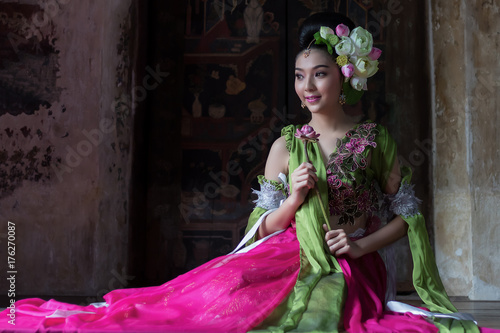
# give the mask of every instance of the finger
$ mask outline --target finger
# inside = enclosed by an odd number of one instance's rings
[[[313,178],[315,181],[316,182],[318,181],[318,177],[315,171],[313,170],[309,170],[308,172],[309,176]]]
[[[351,250],[351,246],[347,241],[346,243],[342,242],[343,243],[338,243],[334,245],[336,246],[332,246],[331,251],[335,256],[338,256],[346,254],[350,255]]]
[[[335,256],[340,256],[345,254],[349,254],[350,249],[350,245],[348,244],[346,244],[346,245],[342,247],[336,251],[335,252]]]
[[[309,180],[307,179],[302,181],[298,184],[299,186],[299,188],[307,188],[308,190],[314,188],[314,183],[313,183]]]
[[[311,176],[311,172],[307,169],[303,168],[304,169],[297,169],[293,172],[292,177],[292,178],[303,177],[309,177]]]
[[[335,250],[335,251],[339,249],[347,244],[347,241],[344,239],[337,239],[337,237],[327,241],[328,246],[333,250]]]
[[[337,237],[339,241],[341,240],[345,240],[347,239],[347,235],[345,231],[342,229],[336,229],[337,233],[336,231],[336,239]]]
[[[295,172],[309,171],[316,172],[316,169],[313,164],[312,164],[308,162],[304,162],[300,164],[294,171]]]
[[[293,171],[292,175],[303,175],[305,174],[310,175],[316,178],[317,178],[316,174],[316,170],[313,165],[305,163],[303,163],[297,168]]]
[[[312,167],[312,164],[308,162],[304,162],[300,164],[298,168],[303,169],[307,169]]]
[[[314,165],[310,163],[307,163],[306,165],[306,169],[311,172],[316,173],[317,171]]]
[[[294,180],[295,186],[300,186],[300,185],[309,187],[310,188],[314,187],[315,183],[315,181],[311,176],[306,174],[307,175],[298,175]]]
[[[335,243],[334,245],[329,246],[330,253],[333,255],[336,255],[337,251],[339,251],[342,247],[339,243]]]
[[[331,230],[324,230],[328,232],[325,234],[325,238],[327,241],[331,239],[334,239],[339,236],[339,235],[342,230],[343,229],[335,229]]]
[[[297,183],[295,184],[306,182],[310,177],[309,175],[305,174],[298,174],[293,177],[293,183]]]
[[[297,175],[297,177],[295,179],[296,186],[300,184],[304,185],[302,186],[307,186],[309,189],[314,187],[316,182],[316,180],[311,175],[307,174],[303,175]]]

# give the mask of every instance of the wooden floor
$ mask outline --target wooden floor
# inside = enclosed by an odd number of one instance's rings
[[[479,326],[484,327],[500,329],[500,302],[486,301],[477,301],[473,302],[469,301],[458,301],[453,303],[460,312],[464,312],[471,313],[475,318]]]
[[[480,327],[500,329],[500,301],[471,301],[463,297],[456,298],[450,297],[453,303],[459,312],[471,313]],[[396,300],[416,306],[420,306],[421,304],[420,300],[414,295],[408,296],[398,296]]]
[[[472,314],[481,327],[500,329],[500,301],[471,301],[461,297],[457,298],[451,297],[452,302],[457,308],[459,312],[464,312]],[[74,304],[85,304],[86,297],[41,297],[48,300],[48,299],[53,298],[57,300]],[[407,296],[398,296],[396,300],[420,307],[421,303],[417,296],[413,295]],[[0,310],[3,310],[8,301],[5,297],[0,297]]]

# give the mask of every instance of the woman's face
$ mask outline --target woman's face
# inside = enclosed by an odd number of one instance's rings
[[[323,110],[331,110],[339,105],[339,97],[341,89],[341,76],[339,68],[330,55],[326,51],[315,49],[311,49],[308,57],[304,57],[302,53],[297,56],[295,70],[295,90],[299,98],[308,108],[313,113]]]

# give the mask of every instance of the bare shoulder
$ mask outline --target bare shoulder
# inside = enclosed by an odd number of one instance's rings
[[[289,153],[286,147],[285,137],[281,136],[274,142],[269,153],[268,158],[266,162],[265,173],[265,177],[270,180],[279,180],[278,176],[280,172],[281,173],[288,174],[288,167]]]
[[[275,140],[271,148],[271,151],[273,151],[288,155],[289,152],[288,151],[286,147],[286,141],[285,136],[281,136]]]

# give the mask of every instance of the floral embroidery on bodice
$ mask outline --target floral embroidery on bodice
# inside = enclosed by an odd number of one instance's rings
[[[360,217],[364,213],[370,213],[377,210],[378,196],[375,186],[375,180],[369,179],[366,172],[367,164],[366,157],[368,153],[363,154],[368,147],[376,148],[375,136],[378,134],[375,123],[367,122],[359,125],[350,130],[343,138],[337,140],[337,146],[335,150],[330,156],[327,165],[327,175],[329,206],[330,214],[340,216],[339,223],[341,225],[349,223],[353,225],[356,218]]]

